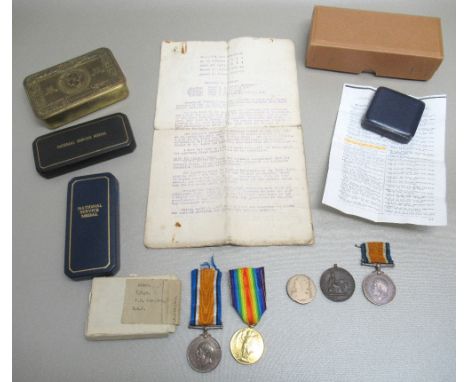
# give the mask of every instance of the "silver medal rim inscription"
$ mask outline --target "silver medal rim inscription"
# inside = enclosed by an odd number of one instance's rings
[[[297,274],[291,277],[290,277],[287,283],[286,288],[287,293],[291,300],[303,305],[311,302],[315,298],[316,294],[316,287],[314,283],[310,277],[304,274]]]
[[[381,271],[375,271],[364,278],[362,285],[363,292],[366,298],[372,303],[376,305],[384,305],[390,303],[394,298],[396,294],[396,287],[391,278]]]
[[[210,372],[216,368],[220,362],[222,354],[221,348],[217,340],[207,333],[204,333],[192,340],[187,349],[187,359],[189,364],[193,370],[202,373]]]
[[[355,288],[355,281],[353,277],[350,272],[343,268],[339,267],[335,264],[334,266],[328,269],[322,273],[320,280],[320,287],[325,297],[332,301],[337,302],[342,302],[347,300],[354,294]]]

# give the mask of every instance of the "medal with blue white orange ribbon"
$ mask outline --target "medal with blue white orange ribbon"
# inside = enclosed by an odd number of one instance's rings
[[[394,267],[394,262],[391,256],[390,245],[388,242],[366,242],[355,246],[361,249],[361,265],[370,266],[375,267],[375,271],[368,275],[363,281],[362,286],[365,297],[372,303],[376,305],[383,305],[391,302],[394,298],[396,293],[396,289],[395,285],[389,276],[388,276],[380,269],[383,267]]]
[[[263,339],[261,335],[254,327],[260,320],[263,314],[266,310],[266,294],[264,268],[240,268],[229,271],[230,279],[232,305],[243,321],[249,327],[240,329],[234,333],[231,339],[230,346],[231,353],[236,361],[242,364],[252,364],[257,362],[262,356],[264,349]]]
[[[187,358],[192,369],[202,373],[214,370],[218,365],[220,361],[222,353],[219,343],[208,333],[207,329],[222,329],[221,283],[222,273],[216,266],[212,257],[211,263],[205,263],[201,264],[200,269],[193,269],[191,272],[191,304],[189,328],[203,329],[203,333],[192,341],[187,350]]]

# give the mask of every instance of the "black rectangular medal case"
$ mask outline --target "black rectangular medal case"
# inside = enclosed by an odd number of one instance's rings
[[[106,276],[113,275],[118,272],[120,264],[119,227],[119,189],[117,179],[109,172],[72,178],[68,184],[67,201],[65,254],[64,271],[67,276],[75,280],[88,279],[97,276]]]
[[[366,113],[361,122],[362,127],[400,143],[407,143],[412,139],[415,134],[426,105],[422,101],[391,89],[383,87],[378,87]]]
[[[33,151],[36,169],[43,177],[50,178],[131,152],[135,149],[136,145],[132,131],[127,116],[121,113],[117,113],[63,129],[38,137],[33,143]]]

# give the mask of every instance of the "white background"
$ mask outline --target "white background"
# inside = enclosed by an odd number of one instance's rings
[[[13,71],[12,75],[13,127],[13,380],[18,381],[163,381],[167,380],[278,381],[451,381],[455,378],[455,1],[356,1],[319,3],[353,8],[397,12],[441,17],[444,39],[445,60],[433,78],[426,82],[379,78],[367,74],[355,75],[308,69],[304,65],[308,32],[314,3],[305,1],[242,2],[127,1],[18,1],[13,2]],[[159,61],[159,48],[161,40],[223,40],[239,36],[291,38],[295,43],[309,187],[316,242],[314,246],[254,248],[228,247],[170,250],[148,250],[143,245],[143,239]],[[332,134],[344,82],[375,86],[386,86],[414,96],[447,93],[447,133],[446,146],[448,226],[431,228],[403,225],[377,224],[342,214],[321,204]],[[90,281],[72,282],[63,273],[67,184],[71,177],[109,171],[119,179],[121,199],[121,276],[133,273],[144,275],[173,273],[183,282],[181,325],[169,338],[93,343],[84,339]],[[129,118],[138,144],[135,153],[48,180],[38,176],[34,167],[31,145],[35,137],[50,132],[33,114],[22,86],[23,79],[29,74],[102,46],[111,48],[126,75],[130,92],[128,99],[84,118],[79,122],[116,112],[124,112]],[[197,374],[187,365],[185,353],[189,343],[199,332],[187,329],[189,310],[189,272],[214,254],[217,264],[225,273],[223,284],[224,330],[211,332],[223,349],[223,359],[216,370],[206,375]],[[237,365],[229,353],[229,338],[243,324],[230,305],[226,270],[233,268],[264,265],[266,274],[268,309],[257,328],[264,337],[266,348],[263,358],[254,366]],[[387,272],[397,285],[397,296],[390,305],[377,307],[367,302],[360,289],[361,281],[371,270],[359,265],[359,252],[353,244],[371,240],[390,241],[396,266]],[[352,298],[344,303],[332,303],[319,292],[312,304],[301,306],[289,300],[285,291],[286,280],[295,273],[306,273],[318,284],[321,273],[335,263],[349,270],[356,280],[357,288]]]

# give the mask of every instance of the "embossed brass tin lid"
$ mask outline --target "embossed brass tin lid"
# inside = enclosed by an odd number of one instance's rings
[[[111,51],[107,48],[100,48],[75,58],[28,76],[24,81],[24,86],[32,107],[37,117],[43,120],[53,129],[126,98],[129,94],[125,77]]]

